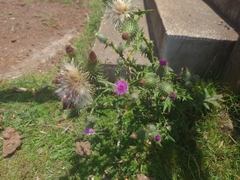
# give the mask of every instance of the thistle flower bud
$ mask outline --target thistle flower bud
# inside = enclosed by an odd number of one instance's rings
[[[124,44],[120,43],[117,48],[118,52],[121,54],[122,54],[125,48]]]
[[[124,60],[122,58],[118,58],[117,60],[117,64],[120,66],[122,66],[124,64]]]
[[[122,39],[125,40],[129,40],[130,38],[130,34],[127,32],[123,32],[122,35]]]
[[[141,86],[145,86],[146,84],[146,80],[144,78],[139,82]]]
[[[168,97],[172,100],[176,100],[177,96],[174,92],[171,92]]]
[[[148,127],[148,131],[151,133],[156,131],[156,126],[152,124],[149,124]]]
[[[85,128],[84,131],[84,133],[88,135],[95,134],[95,132],[93,128]]]
[[[165,81],[162,81],[160,84],[160,89],[162,92],[163,93],[165,94],[163,95],[169,95],[172,91],[173,93],[173,89],[171,84]]]
[[[74,57],[75,55],[75,49],[70,45],[66,45],[65,48],[65,50],[68,56],[70,57]]]
[[[181,75],[180,73],[181,78],[185,81],[190,81],[191,77],[191,74],[187,67],[185,67],[181,69]]]
[[[129,38],[125,40],[132,41],[134,40],[136,36],[139,31],[139,27],[137,22],[133,20],[129,19],[125,21],[124,22],[119,29],[119,31],[124,33],[128,33]]]
[[[145,86],[148,88],[155,88],[157,84],[157,77],[155,73],[149,73],[144,76],[145,82]]]
[[[96,63],[97,61],[97,57],[94,51],[91,51],[89,55],[88,59],[90,63]]]
[[[132,102],[136,102],[137,101],[139,97],[138,93],[135,92],[131,94],[130,98]]]
[[[167,65],[167,60],[166,59],[162,59],[160,60],[159,61],[159,65],[163,67]]]
[[[160,141],[161,140],[161,136],[160,135],[156,135],[155,138],[156,141]]]
[[[97,32],[96,36],[100,42],[105,44],[106,43],[108,39],[106,35],[102,34],[98,34]]]

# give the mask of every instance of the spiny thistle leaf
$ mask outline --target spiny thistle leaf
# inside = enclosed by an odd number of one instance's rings
[[[98,61],[94,63],[91,63],[89,60],[85,65],[84,69],[86,73],[86,78],[93,83],[94,82],[96,82],[97,78],[102,75],[103,71],[101,63]]]

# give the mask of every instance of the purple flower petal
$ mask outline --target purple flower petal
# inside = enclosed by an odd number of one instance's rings
[[[84,128],[84,133],[87,134],[94,134],[95,133],[94,129],[90,128],[86,128],[85,130]]]
[[[160,141],[161,140],[161,136],[160,135],[156,135],[155,138],[156,141]]]
[[[159,65],[162,66],[166,66],[167,64],[167,60],[165,59],[163,59],[159,61]]]
[[[172,91],[169,95],[169,98],[172,100],[176,100],[177,97],[175,93],[173,92]]]
[[[114,84],[116,85],[114,90],[116,94],[117,93],[118,95],[122,95],[126,93],[127,93],[128,89],[128,84],[123,80],[119,80],[121,81],[118,81]]]

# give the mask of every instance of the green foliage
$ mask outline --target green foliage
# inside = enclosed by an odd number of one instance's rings
[[[166,180],[177,179],[240,179],[240,169],[239,139],[235,138],[221,129],[223,124],[220,114],[227,113],[238,122],[240,113],[239,96],[235,95],[219,94],[219,88],[213,83],[204,81],[184,67],[179,75],[176,75],[168,65],[162,66],[154,55],[153,50],[153,43],[146,38],[143,31],[139,29],[136,32],[131,24],[133,35],[131,41],[116,45],[106,36],[101,35],[100,40],[106,47],[111,48],[119,55],[119,67],[116,71],[117,80],[123,80],[119,73],[123,68],[127,72],[125,81],[128,85],[128,91],[120,96],[116,91],[116,84],[108,81],[102,77],[100,64],[88,61],[89,50],[88,45],[92,40],[99,22],[97,18],[104,11],[100,10],[93,13],[83,34],[75,44],[76,50],[75,62],[82,63],[90,81],[95,87],[94,99],[92,106],[78,113],[70,110],[62,111],[59,101],[54,94],[54,88],[51,82],[54,71],[48,74],[39,76],[31,75],[7,82],[0,80],[0,118],[4,129],[9,126],[14,127],[23,137],[22,147],[14,155],[7,158],[0,158],[0,179],[92,179],[136,179],[137,174],[144,174],[149,177]],[[75,151],[75,144],[77,140],[90,141],[91,145],[91,155],[87,157],[78,156]],[[138,65],[133,55],[139,51],[149,60],[149,64],[145,66]],[[128,18],[129,22],[138,22],[142,15],[148,11],[137,9]],[[95,134],[83,134],[84,128],[94,128]],[[98,7],[99,0],[93,2],[92,7]],[[18,92],[20,87],[25,87],[26,91]],[[156,140],[156,136],[161,136],[160,140]],[[127,53],[124,48],[131,48]]]
[[[179,75],[175,74],[173,70],[169,67],[166,60],[162,60],[158,61],[153,52],[153,44],[145,36],[143,31],[139,28],[138,23],[143,14],[147,12],[139,9],[132,12],[122,21],[113,20],[113,22],[118,22],[116,30],[118,30],[126,42],[115,45],[114,41],[103,34],[96,34],[97,39],[104,44],[106,48],[112,48],[119,57],[117,60],[119,67],[116,71],[116,78],[127,83],[127,91],[120,93],[116,90],[118,83],[113,84],[100,76],[96,78],[95,98],[90,111],[90,115],[99,118],[91,124],[87,119],[86,127],[94,127],[96,133],[85,137],[85,139],[91,142],[93,153],[88,159],[79,160],[80,164],[84,164],[88,166],[88,170],[78,172],[83,179],[88,175],[93,173],[95,177],[105,176],[110,179],[121,178],[134,178],[138,174],[145,174],[152,175],[158,179],[177,179],[180,177],[184,179],[191,179],[196,177],[198,165],[196,161],[199,157],[196,145],[196,141],[190,137],[193,129],[195,128],[195,122],[198,118],[191,117],[200,117],[210,112],[216,111],[222,104],[222,96],[217,94],[217,90],[211,85],[206,85],[200,80],[198,76],[193,75],[185,66]],[[177,172],[171,176],[169,172],[163,172],[166,176],[156,174],[157,170],[148,169],[152,164],[156,165],[151,158],[152,149],[165,153],[169,144],[173,149],[165,160],[176,161],[175,157],[177,156],[177,161],[182,161],[180,156],[184,151],[180,150],[176,152],[173,150],[182,147],[187,149],[192,167],[184,167],[186,171],[181,171]],[[134,56],[138,51],[150,61],[146,66],[138,65]],[[122,69],[126,69],[126,80],[119,75]],[[192,173],[190,176],[185,173],[189,168]],[[100,167],[96,167],[96,162],[100,162]],[[119,90],[126,89],[124,84]],[[187,148],[197,150],[193,152]],[[184,143],[191,144],[185,147]],[[128,51],[124,50],[128,47]],[[175,167],[179,169],[183,167]]]

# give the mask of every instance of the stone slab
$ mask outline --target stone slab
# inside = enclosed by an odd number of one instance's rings
[[[221,13],[220,15],[224,16],[223,17],[223,18],[227,18],[227,20],[230,20],[232,24],[238,28],[240,28],[240,1],[238,0],[203,0],[206,2],[210,4],[214,9],[217,13]],[[239,32],[240,34],[240,31],[238,31]]]
[[[239,37],[237,42],[235,45],[228,62],[227,63],[224,69],[223,82],[225,82],[228,87],[229,85],[229,87],[232,91],[236,92],[236,93],[240,91],[240,37]]]
[[[205,3],[201,0],[145,0],[146,8],[155,10],[151,14],[150,12],[148,18],[152,27],[156,45],[158,49],[158,55],[160,59],[164,58],[168,60],[169,65],[173,68],[176,73],[180,72],[182,67],[188,67],[193,72],[199,74],[205,74],[207,71],[212,73],[219,70],[226,62],[238,37],[236,31]]]

